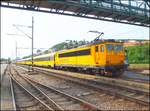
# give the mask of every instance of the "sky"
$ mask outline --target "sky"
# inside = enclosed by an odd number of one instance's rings
[[[102,32],[104,32],[104,36],[101,38],[106,39],[149,39],[149,29],[145,27],[132,25],[123,24],[119,23],[109,22],[84,18],[74,17],[62,15],[46,13],[39,12],[35,12],[22,10],[6,8],[1,8],[1,57],[4,58],[8,58],[15,59],[16,55],[15,56],[16,48],[16,42],[18,48],[17,52],[17,56],[19,57],[23,57],[31,54],[31,39],[30,39],[22,33],[16,29],[17,28],[12,25],[20,25],[31,26],[32,24],[32,15],[34,18],[34,49],[35,47],[34,53],[38,49],[46,50],[47,49],[58,43],[63,42],[66,40],[83,40],[83,39],[91,41],[92,40],[98,35],[96,34],[87,32],[91,30]],[[17,27],[21,30],[28,35],[31,36],[31,28],[23,27]],[[8,35],[10,34],[17,34],[15,35]]]

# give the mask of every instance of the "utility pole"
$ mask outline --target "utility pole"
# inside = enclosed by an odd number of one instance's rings
[[[33,71],[33,55],[34,57],[33,52],[34,46],[33,42],[34,38],[34,19],[32,15],[32,66],[31,70]]]
[[[33,71],[33,56],[34,56],[33,52],[34,48],[34,43],[33,45],[34,41],[33,43],[34,37],[34,18],[32,15],[32,26],[18,25],[13,24],[14,27],[16,27],[16,29],[22,33],[26,36],[31,39],[31,49],[32,47],[31,52],[31,56],[32,54],[31,60],[32,64],[31,71]],[[31,36],[25,33],[23,33],[25,32],[21,30],[17,27],[19,26],[19,27],[23,27],[32,28],[32,35]],[[16,34],[7,34],[10,35],[18,35]],[[19,35],[22,36],[24,35]],[[17,54],[15,55],[17,56]],[[17,51],[17,48],[16,49]],[[17,58],[18,57],[16,57],[16,58]],[[30,69],[30,68],[29,67],[29,69]]]

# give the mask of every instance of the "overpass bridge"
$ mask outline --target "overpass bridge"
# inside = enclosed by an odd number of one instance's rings
[[[148,0],[2,0],[0,6],[3,7],[20,9],[33,11],[37,11],[50,13],[66,15],[94,19],[109,21],[135,25],[149,27],[150,25],[150,1]]]

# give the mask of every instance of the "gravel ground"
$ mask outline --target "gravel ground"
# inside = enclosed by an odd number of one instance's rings
[[[145,75],[133,72],[134,71],[127,71],[121,76],[124,77],[134,79],[144,80],[145,81],[149,81],[150,79],[149,75]]]

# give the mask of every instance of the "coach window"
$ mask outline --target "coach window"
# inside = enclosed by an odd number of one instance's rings
[[[103,52],[104,52],[104,46],[102,46],[104,45],[100,46],[100,51]]]
[[[98,52],[98,46],[95,47],[95,52]]]

